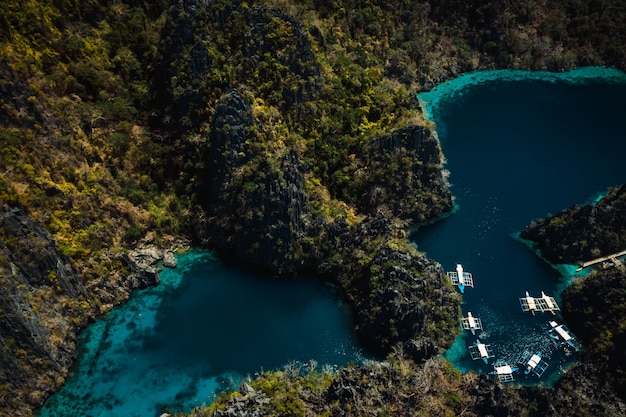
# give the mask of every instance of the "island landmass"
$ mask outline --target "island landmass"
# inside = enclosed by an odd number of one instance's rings
[[[213,249],[224,259],[236,259],[271,275],[284,276],[313,272],[336,287],[353,311],[358,338],[363,345],[389,359],[328,374],[312,368],[268,372],[192,415],[551,415],[624,415],[623,394],[601,376],[601,363],[584,361],[560,380],[554,389],[501,387],[483,375],[461,374],[439,356],[457,335],[460,301],[436,260],[427,259],[407,238],[406,227],[433,221],[452,209],[452,198],[435,126],[424,116],[415,95],[463,73],[485,69],[520,69],[562,71],[590,64],[626,70],[626,5],[619,1],[566,1],[554,4],[538,1],[327,2],[162,0],[148,3],[131,0],[23,2],[10,0],[0,9],[0,280],[0,407],[10,415],[29,416],[62,384],[75,358],[78,334],[90,321],[128,299],[133,290],[158,283],[157,260],[175,266],[170,253],[191,244]],[[604,333],[583,336],[604,342],[602,353],[611,364],[622,359],[611,323]],[[564,296],[566,318],[575,319],[577,312]],[[573,285],[572,300],[585,298]]]

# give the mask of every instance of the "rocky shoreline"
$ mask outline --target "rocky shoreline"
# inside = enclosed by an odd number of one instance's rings
[[[366,363],[360,366],[344,369],[333,377],[322,387],[311,389],[318,377],[314,369],[294,374],[287,371],[266,374],[248,383],[254,390],[220,398],[208,408],[199,408],[188,414],[195,417],[218,416],[237,417],[255,415],[271,415],[277,411],[272,399],[285,395],[283,389],[290,393],[289,404],[299,404],[293,408],[295,415],[373,415],[383,412],[399,416],[438,415],[450,412],[456,415],[479,416],[582,416],[591,413],[604,416],[622,416],[626,411],[625,397],[626,337],[623,330],[626,317],[626,267],[618,260],[574,282],[562,293],[562,312],[565,321],[586,346],[581,361],[565,372],[552,388],[500,385],[487,375],[461,374],[440,357],[412,356],[405,346],[395,345],[386,361]],[[591,242],[605,251],[594,252],[594,256],[608,254],[615,249],[611,244],[613,233],[623,234],[624,208],[622,204],[625,186],[611,189],[605,197],[596,203],[570,209],[529,225],[521,235],[527,238],[537,237],[535,250],[553,254],[553,259],[562,260],[570,247],[585,249],[582,242]],[[585,259],[583,249],[576,259]],[[581,223],[594,225],[588,228],[580,227]],[[273,381],[272,389],[268,389],[268,381]],[[258,396],[264,400],[260,402],[253,400]]]
[[[104,314],[117,305],[126,301],[135,290],[159,284],[158,269],[154,266],[159,262],[168,267],[176,267],[172,252],[189,244],[181,239],[165,250],[147,243],[127,253],[109,254],[114,262],[119,262],[121,267],[110,274],[85,284],[67,257],[61,253],[49,233],[33,222],[21,209],[5,206],[0,213],[0,229],[3,238],[0,242],[0,280],[0,311],[2,318],[0,325],[0,347],[5,354],[0,356],[0,377],[3,391],[14,394],[0,396],[0,406],[6,410],[12,410],[13,415],[29,415],[31,410],[42,405],[44,400],[60,386],[76,358],[75,353],[80,331],[98,316]]]
[[[436,355],[455,339],[460,300],[444,278],[441,266],[419,254],[406,238],[405,226],[433,220],[452,209],[452,199],[443,168],[444,157],[434,131],[419,110],[413,95],[465,72],[498,67],[560,71],[584,65],[605,65],[626,70],[623,46],[622,3],[617,1],[597,12],[591,2],[431,2],[427,3],[383,2],[302,5],[288,2],[214,2],[183,0],[149,5],[115,0],[115,8],[94,1],[79,12],[44,5],[37,10],[42,19],[19,16],[17,1],[0,16],[13,30],[2,34],[3,50],[0,117],[2,148],[0,243],[0,406],[15,416],[28,416],[62,383],[74,358],[78,332],[98,315],[127,300],[134,290],[159,283],[155,262],[173,265],[172,251],[190,244],[206,246],[273,275],[289,275],[313,271],[335,285],[354,311],[360,342],[391,357],[388,361],[345,370],[339,375],[266,374],[237,394],[195,414],[225,413],[229,402],[239,403],[235,415],[274,414],[306,414],[367,415],[371,414],[412,415],[423,408],[423,414],[504,415],[624,415],[624,406],[600,377],[601,363],[586,363],[562,379],[555,391],[501,388],[483,377],[460,376]],[[586,231],[611,214],[592,207]],[[612,328],[591,337],[622,347]],[[173,240],[143,236],[152,229],[177,236]],[[608,233],[607,248],[622,239]],[[620,360],[619,350],[604,352],[612,360]],[[547,226],[549,242],[557,236]]]
[[[562,309],[564,318],[570,327],[583,341],[587,349],[581,366],[588,369],[599,368],[594,374],[603,387],[609,386],[619,394],[623,401],[626,397],[626,355],[626,334],[623,329],[626,318],[626,270],[623,257],[617,257],[613,260],[590,267],[591,271],[584,278],[576,279],[562,294],[563,304]],[[548,218],[534,223],[523,230],[521,237],[532,241],[538,251],[552,263],[577,263],[611,255],[626,249],[626,204],[626,185],[611,188],[605,196],[596,202],[581,206],[577,205]],[[603,379],[601,375],[609,375]]]

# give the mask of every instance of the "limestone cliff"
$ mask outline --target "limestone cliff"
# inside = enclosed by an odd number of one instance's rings
[[[575,283],[563,292],[563,315],[570,328],[585,344],[587,351],[585,362],[587,369],[587,374],[591,374],[603,389],[611,389],[616,390],[623,400],[626,400],[626,330],[624,329],[626,320],[626,269],[622,267],[599,271]]]
[[[41,406],[44,400],[62,384],[74,360],[79,331],[93,318],[128,298],[133,290],[155,284],[159,281],[157,274],[145,266],[141,268],[126,255],[119,255],[119,260],[124,269],[118,276],[106,276],[85,286],[84,279],[76,270],[68,257],[60,253],[50,234],[31,220],[21,209],[4,206],[0,215],[0,390],[0,406],[5,410],[13,410],[13,415],[28,415],[31,409]]]
[[[384,354],[397,342],[411,345],[417,359],[422,360],[438,352],[438,345],[449,343],[454,333],[448,325],[458,313],[458,298],[443,284],[441,267],[425,259],[407,244],[402,228],[407,224],[427,221],[452,208],[451,195],[442,171],[442,151],[436,138],[428,128],[416,124],[415,110],[407,100],[407,110],[415,120],[366,134],[365,125],[385,114],[354,116],[356,103],[337,108],[334,95],[351,86],[328,86],[313,46],[303,24],[279,9],[264,7],[246,7],[237,1],[222,9],[187,1],[170,8],[165,29],[164,60],[176,63],[160,74],[173,102],[168,111],[184,111],[188,125],[157,123],[188,159],[181,174],[193,184],[197,205],[197,220],[193,227],[199,242],[247,264],[278,275],[317,271],[340,289],[355,311],[357,331],[363,343]],[[214,48],[221,46],[220,36],[228,45],[233,78],[239,82],[235,89],[211,81],[215,70]],[[190,77],[189,86],[176,92],[182,77]],[[326,124],[338,130],[320,135]],[[374,73],[368,83],[383,83]],[[343,127],[332,118],[346,117]],[[181,134],[192,135],[194,140],[181,140]],[[215,106],[207,108],[206,101],[215,100]],[[213,47],[206,40],[218,38]],[[326,112],[335,110],[339,113],[330,117]]]
[[[3,395],[1,400],[5,409],[19,409],[19,401],[26,401],[32,406],[36,406],[57,387],[74,359],[77,329],[84,321],[85,311],[93,311],[93,307],[85,289],[79,280],[67,257],[60,256],[49,234],[33,223],[21,210],[5,207],[0,218],[0,229],[2,236],[0,251],[2,262],[0,273],[0,310],[2,317],[0,324],[1,367],[0,376],[4,389],[20,390],[17,397]]]
[[[576,264],[617,253],[626,249],[626,186],[612,188],[601,200],[594,204],[576,205],[553,216],[538,221],[526,227],[521,233],[522,238],[533,242],[547,260],[552,263],[561,263]]]
[[[235,90],[222,97],[216,109],[209,140],[210,147],[204,156],[208,169],[201,183],[206,184],[206,189],[201,191],[207,196],[203,201],[207,211],[208,221],[197,225],[197,233],[207,244],[248,263],[260,266],[275,274],[290,273],[313,267],[315,261],[310,257],[313,228],[310,223],[314,220],[309,208],[304,179],[308,169],[294,150],[284,150],[272,155],[257,155],[255,150],[263,146],[249,103]]]
[[[0,267],[2,271],[0,402],[12,415],[27,414],[60,384],[71,361],[78,328],[128,297],[133,289],[156,283],[156,274],[125,253],[150,235],[165,247],[183,235],[277,275],[314,271],[337,286],[354,309],[361,340],[384,353],[402,347],[404,355],[432,368],[420,368],[410,361],[350,372],[323,398],[310,394],[320,404],[354,398],[340,413],[379,401],[378,412],[413,411],[418,399],[438,404],[437,411],[483,415],[527,412],[505,391],[493,386],[475,388],[475,379],[457,380],[453,371],[428,359],[455,336],[459,299],[443,282],[441,268],[410,246],[402,229],[409,223],[426,221],[451,208],[451,196],[441,169],[442,156],[436,138],[415,106],[415,93],[466,71],[489,68],[566,69],[581,65],[607,65],[625,70],[624,1],[386,1],[327,2],[168,0],[141,2],[129,0],[58,2],[6,0],[0,10],[0,201],[3,208]],[[611,396],[603,394],[580,400],[582,411],[611,409]],[[436,385],[419,385],[427,393],[392,389],[388,381],[422,381],[431,376]],[[474,409],[453,394],[463,387],[481,404]],[[563,383],[563,399],[570,387]],[[609,232],[604,242],[616,240]],[[461,385],[446,385],[450,378]]]

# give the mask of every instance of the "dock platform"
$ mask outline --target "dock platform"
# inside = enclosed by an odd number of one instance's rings
[[[626,256],[626,250],[606,256],[598,258],[588,261],[580,263],[576,271],[578,272],[586,268],[599,263],[603,263],[609,261],[615,265],[619,265],[618,259],[621,257]]]

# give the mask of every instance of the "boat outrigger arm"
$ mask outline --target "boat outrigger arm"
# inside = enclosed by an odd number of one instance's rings
[[[465,287],[472,287],[474,286],[472,274],[468,272],[464,272],[463,268],[461,264],[456,264],[456,270],[451,272],[447,272],[447,275],[450,277],[452,284],[458,287],[461,293],[465,293],[464,292]]]
[[[467,316],[461,319],[461,323],[462,327],[466,330],[470,330],[474,336],[476,334],[476,330],[483,330],[483,328],[482,321],[478,318],[473,316],[471,312],[468,312]]]
[[[543,312],[549,312],[556,316],[556,311],[560,311],[560,308],[554,298],[545,294],[542,290],[541,297],[532,297],[527,290],[525,297],[519,298],[520,304],[523,312],[530,312],[534,315],[536,311]]]

